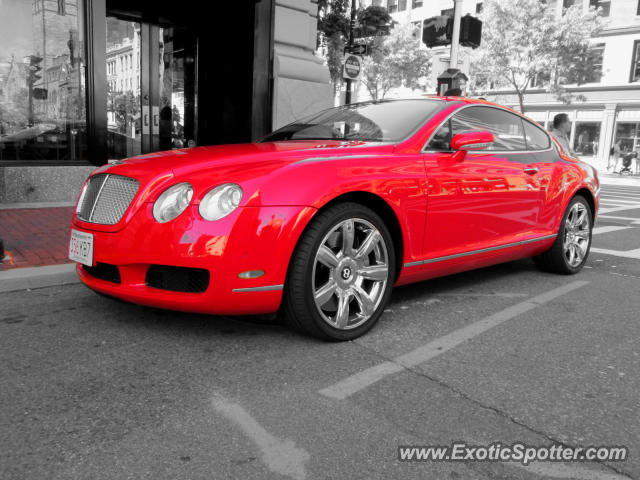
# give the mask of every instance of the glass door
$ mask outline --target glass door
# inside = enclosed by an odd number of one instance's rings
[[[118,159],[142,154],[142,114],[141,91],[141,59],[142,27],[141,23],[123,20],[115,17],[107,17],[106,24],[107,37],[106,41],[107,107],[107,146],[109,159]]]
[[[161,52],[159,106],[159,150],[196,146],[196,41],[185,29],[173,28],[160,28],[160,44]]]
[[[107,75],[107,146],[109,159],[119,159],[157,151],[196,146],[196,40],[184,29],[176,27],[163,27],[116,17],[107,17],[106,71]]]

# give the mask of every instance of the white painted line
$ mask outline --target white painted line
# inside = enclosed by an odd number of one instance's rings
[[[593,236],[594,235],[608,233],[616,231],[630,229],[635,228],[631,226],[602,226],[600,227],[594,227],[592,231]]]
[[[640,197],[640,193],[634,193],[628,192],[630,193],[606,192],[601,192],[600,197],[601,198],[605,197],[608,198],[630,199],[632,200]]]
[[[535,462],[525,466],[519,463],[512,464],[536,475],[544,477],[548,477],[556,479],[604,480],[630,480],[631,477],[610,471],[604,471],[604,467],[600,465],[594,465],[595,468],[591,468],[578,464],[573,463],[569,464],[553,462]]]
[[[392,374],[414,367],[440,355],[503,323],[561,296],[586,285],[588,281],[575,281],[567,284],[502,310],[485,318],[450,333],[412,351],[394,358],[393,360],[381,363],[346,378],[333,385],[320,390],[319,393],[330,398],[344,399]]]
[[[638,205],[640,208],[640,202],[632,200],[624,199],[602,199],[602,197],[600,203],[614,204],[621,205],[619,206],[626,205]]]
[[[626,210],[640,209],[640,204],[636,205],[638,206],[629,205],[629,206],[614,207],[608,208],[610,207],[600,208],[599,207],[598,214],[605,214],[619,211]]]
[[[598,215],[597,219],[608,219],[615,220],[630,221],[634,224],[640,224],[640,218],[636,217],[622,217],[618,216],[602,215]]]
[[[306,450],[296,447],[294,442],[290,440],[282,440],[272,435],[263,427],[239,404],[217,397],[213,401],[213,407],[217,412],[239,427],[249,439],[253,441],[259,449],[262,455],[262,460],[272,472],[297,480],[303,480],[307,477],[305,465],[311,457]]]
[[[591,247],[590,251],[595,253],[611,255],[625,258],[640,259],[640,249],[637,249],[625,251],[612,250],[610,249],[595,248]]]

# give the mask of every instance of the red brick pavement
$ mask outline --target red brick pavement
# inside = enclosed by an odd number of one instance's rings
[[[16,209],[0,209],[0,238],[4,243],[6,259],[0,265],[0,271],[15,268],[60,264],[71,262],[67,259],[70,224],[74,207],[55,207],[53,208]]]

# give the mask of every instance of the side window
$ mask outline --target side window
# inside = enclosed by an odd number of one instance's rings
[[[450,151],[451,133],[451,120],[447,120],[436,132],[430,141],[425,148],[426,150],[445,151]]]
[[[451,123],[451,131],[452,135],[466,131],[473,130],[489,130],[494,136],[494,143],[485,150],[502,151],[508,150],[517,151],[526,150],[525,138],[521,118],[507,111],[496,108],[481,106],[472,106],[464,109],[453,116]]]
[[[550,141],[549,137],[542,129],[527,121],[523,120],[526,142],[528,150],[547,150],[550,146]]]

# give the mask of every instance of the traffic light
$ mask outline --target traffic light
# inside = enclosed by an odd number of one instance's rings
[[[423,33],[422,40],[425,45],[430,48],[438,46],[443,46],[451,44],[452,33],[453,29],[453,18],[447,15],[442,15],[425,19],[423,23]]]
[[[33,87],[36,82],[42,78],[38,73],[43,69],[40,65],[43,59],[43,58],[32,54],[29,58],[29,72],[27,80],[29,87]]]
[[[482,21],[468,14],[461,18],[460,33],[460,45],[473,48],[474,49],[479,47],[481,42],[482,26]]]
[[[432,17],[424,20],[422,41],[428,48],[450,45],[452,40],[453,24],[453,18],[447,14],[442,16]],[[474,48],[479,48],[481,40],[482,21],[468,14],[461,18],[459,42],[463,46]]]

